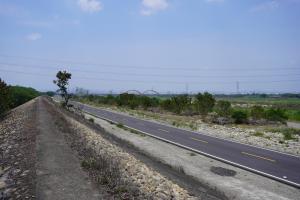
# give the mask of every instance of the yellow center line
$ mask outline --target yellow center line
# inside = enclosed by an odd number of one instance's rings
[[[160,129],[158,129],[158,130],[166,132],[170,132],[168,130]]]
[[[261,159],[262,159],[272,162],[277,162],[274,160],[266,157],[255,155],[256,154],[251,154],[246,152],[240,152],[243,154],[254,157]]]
[[[200,139],[191,137],[190,139],[204,143],[208,143],[208,142]]]

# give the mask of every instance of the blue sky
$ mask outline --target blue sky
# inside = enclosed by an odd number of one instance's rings
[[[66,69],[72,72],[71,89],[82,87],[96,92],[107,91],[119,92],[131,89],[143,90],[152,89],[162,92],[188,92],[207,91],[220,93],[224,92],[229,93],[236,92],[236,86],[239,81],[239,92],[300,92],[300,0],[141,0],[11,0],[0,0],[0,77],[10,84],[16,84],[30,86],[40,90],[54,90],[55,86],[52,82],[58,69]]]

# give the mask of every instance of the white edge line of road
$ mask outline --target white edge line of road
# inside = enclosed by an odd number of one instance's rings
[[[162,138],[148,133],[131,127],[126,125],[123,126],[125,127],[134,130],[149,136],[160,140],[166,142],[180,147],[186,149],[200,154],[206,156],[234,166],[253,172],[278,181],[295,187],[300,188],[300,184],[278,177],[275,176],[246,166],[227,160],[211,154],[205,153],[205,152],[194,149],[178,143]],[[118,124],[118,122],[108,119],[104,117],[98,116],[87,111],[83,111],[86,113],[98,118],[105,120],[114,124]]]
[[[239,144],[247,145],[248,146],[257,148],[261,149],[278,153],[290,156],[295,157],[300,159],[300,156],[295,155],[283,152],[278,151],[273,149],[268,149],[266,148],[253,145],[238,141],[239,140],[232,140],[215,136],[210,135],[205,133],[192,131],[178,127],[170,126],[172,125],[162,123],[157,121],[151,121],[146,119],[142,119],[134,116],[129,115],[125,113],[119,112],[112,110],[97,107],[81,103],[82,102],[75,102],[86,106],[91,107],[97,109],[101,109],[106,111],[111,112],[125,116],[130,117],[147,122],[157,123],[158,124],[172,128],[178,129],[192,133],[197,133],[195,134],[203,135],[214,138]]]

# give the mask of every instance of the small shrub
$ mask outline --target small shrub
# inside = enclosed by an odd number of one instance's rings
[[[92,123],[94,123],[94,118],[89,118],[88,120]]]
[[[300,111],[298,110],[288,110],[287,112],[286,110],[286,115],[287,115],[289,120],[298,121],[300,121]]]
[[[193,152],[190,152],[189,155],[191,156],[195,156],[197,155]]]
[[[253,136],[260,137],[264,137],[264,133],[262,132],[258,132],[258,131],[254,133]]]
[[[124,128],[124,125],[122,123],[118,123],[117,126],[119,128]]]
[[[240,110],[235,110],[237,111],[233,111],[232,115],[232,119],[233,118],[235,123],[238,124],[246,123],[247,122],[247,118],[248,118],[247,112]]]
[[[197,128],[196,124],[195,123],[191,123],[190,122],[189,127],[191,130],[196,130]]]
[[[222,117],[226,117],[230,116],[231,112],[231,103],[229,101],[225,101],[221,100],[222,101],[218,101],[216,105],[215,110],[218,115]]]
[[[250,115],[252,118],[258,120],[256,119],[261,119],[265,117],[265,111],[263,107],[262,106],[258,106],[257,105],[253,106],[250,110]]]
[[[267,110],[266,113],[266,118],[271,121],[275,121],[284,122],[287,120],[287,115],[286,117],[285,111],[279,108],[271,108]]]
[[[90,169],[95,168],[96,164],[96,161],[94,159],[90,158],[90,159],[83,160],[81,163],[81,166],[85,169]]]
[[[275,129],[271,129],[269,130],[270,132],[281,133],[283,136],[285,141],[286,140],[296,140],[296,136],[295,138],[296,135],[300,135],[300,131],[299,129],[289,128],[279,128]]]
[[[284,140],[292,140],[296,139],[295,136],[295,135],[300,133],[300,131],[295,129],[289,128],[284,128],[286,129],[281,129],[281,131],[280,131],[283,135],[284,136]]]

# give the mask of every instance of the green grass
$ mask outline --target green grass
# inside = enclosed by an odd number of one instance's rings
[[[289,120],[294,121],[300,121],[300,111],[298,110],[287,110],[286,113],[288,117]]]
[[[245,96],[243,97],[220,97],[216,99],[219,100],[226,100],[231,102],[233,106],[234,107],[238,106],[235,104],[243,104],[262,105],[266,105],[270,107],[275,107],[287,110],[288,111],[287,113],[289,117],[289,120],[300,121],[299,117],[300,107],[300,98],[292,98],[282,97],[276,98],[268,97],[264,98],[260,97],[255,97]]]
[[[264,133],[262,132],[257,131],[257,132],[254,133],[253,136],[260,137],[264,137]]]
[[[273,104],[271,105],[278,104],[295,104],[300,105],[300,99],[298,98],[282,98],[284,97],[279,98],[275,98],[269,97],[265,98],[259,97],[252,97],[247,96],[243,97],[227,97],[217,98],[217,100],[225,100],[229,101],[233,103],[247,103],[262,104],[266,104],[268,105]]]

